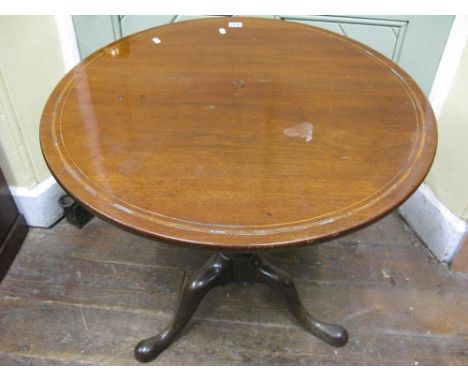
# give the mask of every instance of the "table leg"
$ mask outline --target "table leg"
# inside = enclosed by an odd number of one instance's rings
[[[286,299],[289,309],[292,314],[304,328],[317,337],[329,344],[337,347],[344,346],[348,340],[348,333],[344,328],[338,325],[334,324],[325,323],[317,319],[310,315],[301,302],[293,280],[289,274],[266,259],[259,256],[253,255],[252,259],[253,267],[257,273],[256,275],[257,281],[268,285],[281,293]]]
[[[214,287],[225,285],[230,282],[238,282],[263,283],[275,289],[285,297],[290,311],[303,327],[315,336],[333,346],[344,346],[348,339],[348,333],[344,328],[338,325],[325,323],[311,316],[304,307],[301,302],[292,278],[289,274],[266,259],[262,256],[254,254],[226,254],[218,253],[211,258],[195,275],[190,281],[186,281],[182,287],[175,315],[171,324],[162,332],[156,336],[140,341],[135,348],[135,358],[143,363],[153,360],[173,342],[189,321],[204,296]]]
[[[191,281],[187,282],[182,286],[176,311],[175,316],[172,322],[163,332],[156,336],[140,341],[135,348],[135,357],[138,361],[145,362],[152,361],[174,341],[176,337],[189,321],[204,296],[213,288],[219,285],[224,285],[231,280],[231,270],[232,264],[229,258],[221,254],[216,254],[198,271]]]

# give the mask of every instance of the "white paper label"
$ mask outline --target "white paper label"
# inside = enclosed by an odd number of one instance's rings
[[[243,27],[243,23],[241,22],[229,22],[228,25],[230,28],[241,28]]]

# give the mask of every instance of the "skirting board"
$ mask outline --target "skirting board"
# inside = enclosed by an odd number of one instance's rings
[[[436,257],[442,262],[451,263],[467,236],[467,223],[458,217],[442,204],[427,185],[423,184],[399,209],[399,213],[412,229],[427,246]]]
[[[60,197],[66,193],[58,184],[53,177],[49,177],[34,188],[30,189],[19,187],[11,187],[9,188],[19,210],[24,217],[28,225],[34,227],[49,227],[63,216],[63,210],[59,205],[58,201]]]

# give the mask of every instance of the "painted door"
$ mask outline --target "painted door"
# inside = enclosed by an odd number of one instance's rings
[[[377,50],[397,63],[413,77],[427,95],[429,94],[434,78],[454,17],[450,16],[353,16],[277,16],[262,16],[321,27],[357,40]],[[81,58],[85,58],[94,51],[117,39],[148,28],[174,22],[203,17],[217,17],[215,16],[194,16],[166,15],[148,16],[122,15],[120,16],[77,16],[73,17]]]

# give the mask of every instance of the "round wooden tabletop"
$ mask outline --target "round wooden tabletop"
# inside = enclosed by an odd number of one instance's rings
[[[206,19],[172,24],[147,30],[115,42],[96,52],[71,70],[57,86],[48,100],[41,122],[40,136],[42,149],[49,168],[62,186],[81,203],[98,215],[135,232],[178,244],[244,251],[298,246],[337,236],[370,223],[390,212],[409,197],[422,182],[433,161],[437,140],[435,119],[427,99],[412,79],[394,63],[375,51],[355,41],[324,30],[296,23],[256,18],[235,17]]]

